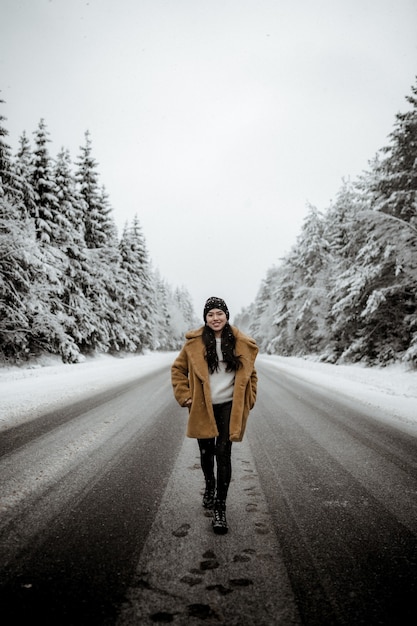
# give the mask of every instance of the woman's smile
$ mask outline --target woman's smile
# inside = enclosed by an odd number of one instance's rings
[[[225,326],[227,322],[227,318],[226,314],[223,310],[219,309],[211,309],[206,316],[206,322],[209,327],[214,331],[216,336],[221,336],[221,332]]]

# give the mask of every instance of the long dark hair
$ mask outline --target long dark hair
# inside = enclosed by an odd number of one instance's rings
[[[227,372],[237,371],[242,366],[241,357],[235,354],[235,348],[236,340],[230,325],[227,323],[222,330],[221,341],[221,348],[226,367]],[[205,325],[202,336],[203,342],[206,348],[206,352],[205,357],[208,364],[209,371],[211,374],[219,369],[219,364],[216,349],[216,341],[214,332],[209,326]]]

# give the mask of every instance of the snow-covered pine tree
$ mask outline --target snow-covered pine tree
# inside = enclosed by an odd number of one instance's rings
[[[168,298],[167,307],[169,319],[169,331],[170,335],[169,344],[172,348],[179,349],[184,342],[185,333],[192,328],[196,328],[202,323],[196,317],[192,303],[191,297],[187,289],[183,286],[173,289],[167,289],[168,293]]]
[[[16,218],[16,213],[11,210],[7,200],[3,199],[0,202],[0,298],[1,304],[0,319],[0,344],[3,355],[16,360],[27,359],[41,352],[59,353],[59,345],[65,342],[64,332],[52,309],[56,303],[57,281],[50,278],[55,272],[51,269],[50,256],[37,237],[34,220],[29,217]]]
[[[136,272],[138,261],[136,251],[136,243],[132,234],[132,230],[126,222],[119,243],[120,267],[117,278],[118,292],[118,298],[122,314],[121,321],[124,331],[124,335],[121,339],[120,344],[120,349],[126,350],[139,353],[143,350],[142,341],[142,331],[143,321],[140,314],[140,299],[138,294],[141,288],[139,278]]]
[[[3,358],[16,360],[29,358],[31,350],[31,336],[30,325],[31,311],[36,307],[37,293],[40,287],[39,283],[40,269],[42,265],[35,235],[34,224],[28,219],[17,219],[17,213],[7,197],[3,196],[0,200],[0,338],[1,354]]]
[[[77,189],[75,178],[72,172],[70,155],[67,149],[62,148],[57,157],[54,173],[60,219],[60,224],[64,226],[60,231],[60,236],[56,244],[60,250],[63,267],[61,278],[60,308],[57,314],[65,332],[71,339],[59,348],[64,362],[77,362],[80,358],[80,351],[88,351],[91,342],[91,338],[95,336],[100,323],[100,318],[95,315],[88,296],[94,289],[90,260],[85,246],[83,217],[84,213],[84,202]]]
[[[70,155],[68,149],[62,148],[58,154],[56,159],[54,171],[54,179],[61,223],[64,225],[63,231],[57,241],[63,243],[66,247],[72,238],[76,241],[79,248],[84,238],[84,224],[83,219],[85,207],[84,206],[84,201],[76,187],[76,183],[75,178],[72,172],[72,167]]]
[[[126,225],[123,232],[119,246],[121,258],[121,267],[124,278],[123,310],[128,323],[127,334],[134,341],[137,350],[141,351],[146,348],[151,349],[155,348],[154,326],[155,292],[155,286],[145,241],[137,214],[131,226]]]
[[[177,307],[182,317],[184,325],[185,331],[196,327],[200,324],[200,319],[196,317],[193,305],[191,296],[187,288],[183,284],[181,287],[177,287],[174,292],[174,303]]]
[[[36,213],[36,202],[35,191],[33,185],[33,155],[28,137],[24,131],[19,139],[19,145],[17,153],[14,160],[14,168],[16,175],[16,183],[19,213],[23,219],[29,216],[35,219]]]
[[[167,283],[161,276],[159,271],[155,269],[154,276],[154,339],[154,346],[156,350],[173,350],[178,347],[173,336],[172,327],[172,321],[170,311],[170,303],[173,299],[172,291]]]
[[[396,246],[392,243],[398,235],[397,227],[391,223],[384,227],[379,224],[369,225],[367,239],[347,269],[337,277],[337,285],[332,294],[334,303],[331,310],[334,338],[340,358],[351,361],[362,360],[373,363],[385,362],[398,359],[407,347],[410,337],[404,334],[403,321],[407,311],[411,294],[407,295],[403,290]]]
[[[38,287],[37,270],[40,265],[38,246],[35,240],[34,225],[20,209],[18,177],[14,171],[10,148],[6,142],[8,131],[3,125],[4,117],[0,115],[0,348],[2,358],[25,359],[30,353],[31,346],[30,327],[30,311],[36,301],[36,292]]]
[[[285,354],[288,353],[289,346],[286,337],[286,332],[287,324],[290,313],[286,311],[286,294],[282,288],[283,284],[284,265],[272,266],[267,272],[266,277],[261,283],[254,302],[250,307],[250,322],[247,331],[256,340],[262,351]],[[245,315],[247,309],[244,309],[240,315]]]
[[[291,264],[295,267],[301,270],[305,283],[310,286],[314,284],[316,276],[326,264],[329,245],[324,236],[324,225],[323,216],[317,208],[309,203],[306,216],[304,219],[301,231],[291,251]]]
[[[85,350],[119,350],[121,345],[126,341],[122,327],[119,297],[118,276],[120,260],[117,237],[117,230],[112,216],[112,212],[105,189],[99,186],[98,179],[97,164],[92,155],[92,144],[89,131],[85,132],[85,145],[80,147],[81,152],[76,164],[76,174],[77,187],[83,202],[84,211],[83,218],[83,224],[85,241],[92,276],[91,287],[88,296],[92,306],[93,318],[99,320],[94,334],[90,335],[90,344],[85,346]]]
[[[351,309],[352,297],[359,274],[356,264],[356,255],[367,240],[367,232],[363,222],[359,220],[358,215],[364,205],[362,194],[350,180],[345,180],[337,194],[335,201],[324,214],[324,235],[329,247],[329,253],[326,274],[327,300],[328,308],[325,320],[325,346],[322,352],[322,359],[329,361],[336,362],[357,338],[358,326],[358,318],[356,304]]]
[[[141,287],[140,294],[141,298],[140,313],[143,321],[142,342],[146,348],[154,349],[153,323],[153,317],[155,305],[154,288],[155,290],[153,269],[150,260],[145,238],[137,215],[133,218],[132,229],[132,234],[136,243],[137,257],[137,269]]]
[[[16,175],[13,168],[12,153],[11,149],[6,139],[9,133],[3,123],[7,119],[2,115],[0,113],[0,197],[6,197],[11,200],[16,197],[17,187]],[[4,100],[0,99],[0,104],[4,104]]]
[[[103,233],[106,244],[117,247],[118,243],[118,235],[116,225],[113,216],[113,209],[110,203],[107,191],[104,185],[102,185],[99,194],[99,201],[100,211],[99,215],[101,226],[101,232]]]
[[[35,137],[35,146],[33,154],[32,180],[32,184],[35,194],[35,213],[34,217],[37,236],[39,240],[42,244],[48,244],[53,242],[59,235],[59,223],[58,204],[52,170],[52,162],[47,146],[49,133],[46,126],[45,121],[41,119],[37,129],[34,133]]]
[[[291,293],[291,306],[284,305],[289,314],[286,318],[286,329],[285,338],[293,354],[317,353],[325,341],[325,321],[328,310],[328,299],[327,268],[329,263],[330,247],[324,235],[324,220],[322,214],[314,207],[310,205],[300,233],[295,244],[286,258],[281,277],[284,286],[283,293]]]
[[[417,87],[417,83],[412,88],[412,95],[405,98],[412,107],[409,111],[397,114],[393,131],[389,134],[390,144],[381,150],[384,157],[379,161],[375,183],[372,189],[373,195],[373,210],[381,211],[409,223],[417,229]]]
[[[333,255],[334,271],[329,274],[329,292],[330,308],[328,319],[330,333],[329,354],[333,353],[334,360],[363,361],[375,363],[382,363],[403,358],[411,339],[411,329],[407,328],[415,307],[413,300],[413,263],[415,265],[415,238],[413,243],[413,233],[405,222],[370,209],[374,201],[374,192],[380,172],[380,160],[377,158],[370,162],[371,170],[363,174],[354,186],[343,187],[334,206],[330,209],[326,217],[326,236],[330,243]]]
[[[32,184],[35,194],[35,207],[33,216],[37,237],[40,244],[43,264],[42,270],[47,282],[47,288],[40,291],[38,298],[38,304],[34,312],[32,322],[32,331],[34,340],[39,348],[54,353],[63,355],[67,360],[73,360],[77,352],[73,340],[66,332],[63,323],[62,300],[64,285],[62,280],[65,273],[67,262],[66,254],[62,250],[63,242],[70,236],[68,232],[70,225],[64,213],[60,212],[52,160],[47,145],[50,141],[45,121],[41,119],[38,128],[34,133],[35,137],[35,145],[32,164]]]
[[[417,298],[417,143],[417,87],[412,87],[413,95],[407,97],[412,110],[397,114],[394,129],[390,135],[390,145],[380,151],[381,155],[371,163],[371,170],[361,179],[361,187],[364,193],[364,210],[359,213],[361,221],[366,225],[368,237],[357,256],[361,275],[366,277],[366,284],[363,289],[360,315],[361,325],[360,339],[357,345],[363,349],[365,358],[384,362],[403,358],[417,363],[417,318],[416,314]]]
[[[116,229],[112,215],[112,209],[109,204],[107,194],[103,186],[100,187],[98,180],[97,163],[92,155],[92,144],[89,131],[85,132],[85,144],[79,148],[81,152],[77,162],[76,178],[80,195],[84,201],[84,213],[83,220],[84,224],[85,240],[87,247],[93,249],[105,247],[109,245],[114,245],[117,234]]]

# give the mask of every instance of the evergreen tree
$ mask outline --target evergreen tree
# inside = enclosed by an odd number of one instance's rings
[[[330,251],[326,273],[326,291],[327,311],[325,315],[326,329],[326,347],[322,358],[333,362],[337,361],[356,338],[358,330],[357,304],[352,305],[352,295],[355,291],[360,273],[356,264],[356,259],[359,252],[368,239],[368,233],[364,211],[367,205],[363,194],[366,187],[362,183],[360,188],[349,181],[344,181],[342,186],[337,195],[335,203],[329,208],[324,217],[324,234],[329,246]]]
[[[319,349],[324,338],[324,320],[327,313],[327,292],[326,275],[330,252],[330,248],[324,234],[324,221],[322,216],[315,207],[310,206],[301,231],[295,244],[285,259],[279,277],[281,282],[279,290],[271,288],[271,291],[276,293],[275,311],[273,315],[274,324],[279,332],[273,343],[275,348],[279,345],[288,354],[314,353]]]
[[[108,194],[104,185],[102,185],[100,190],[99,199],[100,213],[101,227],[101,231],[104,235],[104,238],[108,245],[117,246],[118,242],[118,238],[117,229],[113,217],[113,210],[110,204]]]
[[[35,200],[36,204],[34,217],[36,230],[38,239],[43,243],[49,244],[55,239],[60,237],[56,231],[60,222],[57,208],[58,204],[56,194],[56,190],[53,178],[51,160],[47,146],[49,141],[45,122],[41,118],[38,128],[35,132],[35,146],[33,159],[32,180],[32,184],[35,194]]]
[[[303,281],[308,285],[313,285],[318,272],[320,272],[326,264],[329,245],[324,236],[324,223],[322,214],[313,206],[309,204],[307,215],[304,220],[300,234],[297,238],[295,246],[292,248],[291,259],[291,264],[301,271]]]
[[[416,232],[412,225],[413,218],[404,200],[413,201],[410,194],[412,177],[404,176],[404,164],[407,160],[400,155],[409,152],[405,147],[404,136],[397,129],[391,137],[401,137],[400,146],[382,151],[391,155],[382,161],[378,155],[370,164],[370,170],[360,177],[356,186],[357,194],[351,194],[351,219],[350,238],[343,251],[343,256],[335,274],[337,280],[330,295],[333,302],[331,314],[336,351],[343,359],[385,362],[402,358],[410,358],[408,347],[412,343],[416,325],[415,311],[416,275]],[[398,191],[406,177],[408,181],[406,192]],[[408,120],[408,116],[398,115],[397,120]]]
[[[67,259],[65,252],[61,249],[62,244],[68,237],[69,222],[60,211],[53,169],[53,164],[47,146],[50,141],[45,122],[42,118],[35,133],[35,147],[33,156],[32,183],[35,194],[35,213],[34,218],[36,233],[41,247],[43,270],[48,286],[39,293],[36,314],[33,319],[33,333],[39,345],[54,353],[64,353],[68,359],[76,350],[72,347],[73,342],[66,332],[62,320],[62,300],[64,289],[63,277],[66,269]]]
[[[0,257],[1,277],[0,285],[1,305],[1,321],[0,330],[2,350],[4,355],[20,358],[36,353],[40,348],[53,351],[52,344],[61,333],[60,324],[50,315],[51,285],[56,277],[53,263],[46,251],[40,249],[35,234],[35,219],[29,216],[24,205],[25,198],[24,189],[31,190],[30,182],[26,185],[23,177],[18,175],[18,170],[13,165],[10,158],[10,151],[3,142],[2,159],[2,180],[7,182],[7,191],[1,196],[0,217]],[[47,206],[46,193],[31,194],[32,203],[31,208],[35,208],[38,200],[40,209],[38,217]],[[48,157],[44,155],[44,163],[45,188],[48,183]],[[42,161],[40,151],[37,166],[41,167]],[[38,191],[43,184],[39,181]]]
[[[125,278],[124,304],[123,308],[126,312],[129,325],[129,333],[134,339],[137,349],[151,348],[155,346],[153,313],[155,297],[153,276],[152,274],[145,241],[137,216],[135,216],[131,227],[125,226],[120,243],[121,265]]]
[[[391,144],[381,150],[386,155],[379,164],[377,181],[372,191],[374,196],[373,209],[381,211],[409,223],[417,229],[417,90],[417,82],[412,88],[412,95],[406,97],[412,108],[406,112],[397,114],[394,129],[390,135]]]
[[[201,325],[200,319],[196,317],[190,295],[187,289],[183,286],[173,290],[165,281],[161,279],[157,271],[155,274],[155,308],[154,306],[155,336],[157,349],[166,350],[176,350],[180,349],[184,342],[184,336],[187,331]]]
[[[88,249],[88,255],[91,267],[92,284],[88,296],[92,307],[93,317],[99,320],[96,331],[90,338],[90,344],[84,349],[105,350],[119,350],[121,345],[125,346],[129,341],[123,329],[119,292],[120,286],[119,267],[120,261],[116,228],[111,213],[111,209],[105,189],[99,187],[98,180],[97,164],[92,155],[92,145],[88,130],[85,134],[85,145],[80,148],[81,154],[77,162],[76,178],[78,190],[83,201],[83,222],[85,242]]]
[[[7,119],[2,115],[0,113],[0,198],[7,196],[12,199],[16,194],[16,177],[13,171],[11,153],[11,149],[6,140],[9,131],[3,126],[3,122]],[[0,105],[5,102],[0,98]]]
[[[172,291],[166,281],[160,275],[157,270],[154,274],[154,282],[155,286],[154,293],[154,313],[153,317],[154,321],[154,347],[158,350],[173,350],[179,348],[178,335],[179,333],[174,326],[171,312],[173,297]]]
[[[200,320],[196,318],[191,300],[190,294],[186,288],[182,286],[169,291],[169,296],[167,306],[170,326],[169,330],[171,337],[170,345],[178,350],[184,342],[184,335],[189,330],[197,327],[201,324]]]
[[[30,239],[29,233],[24,231],[22,221],[9,218],[13,210],[8,201],[3,196],[0,200],[0,341],[2,356],[8,358],[15,358],[21,356],[29,351],[29,323],[27,315],[27,301],[33,299],[34,284],[30,271],[28,260],[30,248],[27,244]]]
[[[71,239],[76,239],[78,247],[80,247],[84,238],[84,225],[83,220],[84,208],[84,204],[82,199],[76,188],[76,182],[71,170],[71,161],[69,151],[63,148],[57,155],[54,171],[54,178],[58,209],[60,230],[59,235],[56,239],[57,243],[66,246]]]
[[[402,264],[404,245],[407,246],[403,232],[392,222],[382,225],[378,222],[373,225],[368,224],[368,237],[347,269],[337,277],[337,299],[334,291],[334,302],[331,312],[334,321],[332,328],[341,358],[349,360],[364,360],[370,362],[384,362],[401,358],[410,342],[410,332],[404,325],[404,321],[415,309],[415,279]]]
[[[286,351],[286,347],[282,341],[283,329],[286,325],[288,316],[284,313],[285,307],[285,300],[284,295],[281,289],[282,285],[281,279],[284,266],[274,266],[267,271],[266,278],[262,281],[254,303],[248,309],[241,311],[240,316],[244,316],[248,312],[251,320],[248,329],[249,334],[253,336],[259,345],[262,351],[271,352],[278,352],[282,353]],[[271,346],[271,343],[277,342],[277,345]]]
[[[21,216],[25,218],[29,216],[35,217],[37,213],[35,191],[32,184],[33,178],[33,156],[29,140],[25,132],[23,132],[19,140],[19,147],[14,162],[14,169],[16,173],[16,186],[19,210]]]
[[[100,248],[110,245],[115,245],[116,229],[111,214],[112,210],[108,202],[108,197],[104,188],[99,187],[98,179],[97,164],[92,155],[92,144],[89,131],[85,132],[85,145],[80,148],[81,154],[77,162],[77,168],[76,177],[81,196],[84,201],[84,216],[83,216],[86,244],[88,248]]]
[[[176,288],[174,294],[174,302],[181,314],[184,324],[184,332],[200,324],[200,320],[196,318],[193,306],[191,297],[189,292],[185,286],[181,286]]]
[[[154,278],[145,239],[139,221],[137,214],[133,220],[132,229],[132,233],[136,246],[136,251],[138,263],[137,267],[140,284],[140,292],[141,298],[140,311],[143,322],[142,331],[142,341],[145,346],[152,349],[154,345],[153,315],[154,311]]]
[[[99,319],[94,313],[88,296],[94,289],[91,264],[85,245],[83,216],[84,212],[83,201],[76,188],[76,182],[71,170],[71,162],[68,150],[62,149],[58,155],[54,172],[60,218],[60,223],[64,226],[60,232],[60,237],[57,243],[61,252],[63,269],[61,276],[61,286],[60,305],[58,314],[64,331],[72,339],[60,348],[64,361],[69,362],[79,361],[80,350],[88,351],[92,342],[91,338],[96,336]]]
[[[57,320],[51,315],[49,307],[50,297],[50,280],[45,268],[44,250],[41,250],[35,231],[34,221],[30,217],[21,218],[7,199],[3,198],[0,202],[0,341],[2,355],[16,360],[29,358],[41,350],[55,352],[57,337],[63,334]]]

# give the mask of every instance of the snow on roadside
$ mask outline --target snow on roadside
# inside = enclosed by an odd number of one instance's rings
[[[37,417],[45,412],[56,409],[69,403],[78,401],[113,387],[146,375],[163,367],[168,367],[175,358],[175,353],[149,353],[138,356],[127,356],[123,358],[117,358],[107,355],[101,355],[78,364],[65,364],[49,357],[44,366],[40,365],[25,368],[19,367],[8,367],[0,369],[0,431]]]
[[[66,365],[50,358],[36,367],[12,367],[0,368],[0,431],[36,417],[44,412],[87,397],[165,367],[169,368],[177,353],[167,352],[117,358],[106,355],[102,355],[78,364]],[[359,365],[333,365],[302,358],[262,355],[258,358],[269,362],[273,367],[345,396],[358,399],[367,405],[381,410],[381,415],[386,414],[411,427],[417,434],[417,371],[408,369],[403,365],[395,365],[382,368],[372,368]]]
[[[379,410],[381,419],[388,421],[394,420],[406,427],[407,431],[417,434],[417,370],[413,370],[402,364],[391,365],[383,368],[369,367],[360,364],[338,365],[323,363],[308,359],[263,355],[259,358],[267,361],[280,371],[285,372],[350,399],[354,398],[366,405]]]

